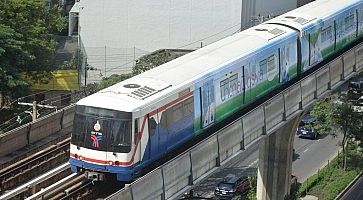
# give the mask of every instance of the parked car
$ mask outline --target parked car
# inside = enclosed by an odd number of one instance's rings
[[[350,91],[353,91],[351,92],[356,93],[363,94],[363,77],[354,77],[354,79],[353,77],[349,83],[349,87],[348,85]]]
[[[296,133],[297,133],[298,137],[303,138],[316,139],[318,135],[318,133],[314,130],[313,125],[315,123],[316,119],[315,117],[309,114],[305,115],[300,123]]]
[[[313,116],[309,114],[306,114],[303,118],[299,125],[299,127],[305,126],[308,125],[312,125],[316,120],[317,119]]]
[[[354,99],[354,100],[358,99],[362,94],[363,96],[363,77],[354,77],[350,80],[349,84],[348,95],[350,99]]]
[[[245,194],[249,191],[250,187],[250,183],[247,176],[246,178],[245,176],[241,177],[236,176],[232,175],[234,176],[229,176],[219,183],[218,184],[216,188],[214,193],[217,198],[220,199],[232,199],[233,197]]]
[[[363,96],[361,96],[354,104],[352,107],[353,111],[360,113],[363,113]]]
[[[309,127],[299,127],[297,130],[297,134],[299,138],[301,138],[316,139],[317,137],[317,133],[313,128]]]

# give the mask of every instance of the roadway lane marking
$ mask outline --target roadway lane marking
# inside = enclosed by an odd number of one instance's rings
[[[302,152],[303,153],[304,153],[308,151],[310,149],[307,149]]]

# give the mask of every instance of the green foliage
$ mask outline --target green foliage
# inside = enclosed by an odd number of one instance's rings
[[[348,139],[352,138],[356,135],[360,135],[361,125],[362,127],[361,121],[361,117],[359,113],[355,112],[354,111],[347,98],[343,97],[340,104],[337,104],[335,109],[333,109],[333,121],[334,125],[340,129],[346,136]]]
[[[257,199],[256,195],[257,189],[257,175],[252,175],[248,177],[250,184],[250,190],[248,191],[247,198],[249,200],[255,200]]]
[[[318,133],[329,133],[335,135],[339,133],[343,135],[342,142],[343,153],[344,157],[343,167],[345,170],[346,164],[345,149],[348,142],[354,138],[359,140],[363,138],[362,134],[363,126],[363,118],[361,114],[354,111],[350,102],[347,96],[339,96],[341,97],[330,102],[326,100],[317,102],[311,112],[312,115],[316,117],[316,122],[314,123],[314,127]]]
[[[330,132],[333,121],[332,110],[332,106],[330,102],[323,100],[325,101],[318,101],[314,106],[310,113],[313,116],[317,119],[316,120],[313,126],[314,126],[314,129],[320,134],[322,134]]]
[[[187,51],[183,53],[176,54],[172,56],[170,52],[169,51],[171,50],[162,50],[153,53],[149,55],[144,56],[139,59],[133,69],[132,73],[135,75],[139,74],[146,71],[170,61],[176,58],[186,54],[190,52],[188,51]]]
[[[45,0],[7,0],[5,1],[0,1],[0,79],[1,81],[0,90],[4,96],[20,93],[28,86],[25,82],[20,79],[20,72],[41,71],[50,71],[52,64],[52,60],[55,49],[56,43],[50,35],[60,32],[66,26],[66,19],[60,16],[61,9],[58,7],[49,8]],[[34,80],[39,80],[44,74],[32,73]]]
[[[64,61],[63,65],[59,68],[62,69],[80,69],[81,67],[81,62],[83,58],[83,57],[82,53],[80,49],[77,50],[77,51],[73,53],[71,60],[67,61]]]

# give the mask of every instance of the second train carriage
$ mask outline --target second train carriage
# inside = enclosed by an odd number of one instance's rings
[[[341,0],[337,1],[329,0],[318,0],[281,15],[267,22],[269,24],[279,24],[299,31],[299,51],[301,54],[301,59],[302,71],[305,71],[316,65],[322,61],[350,44],[363,36],[363,4],[361,0]]]
[[[278,18],[261,25],[256,26],[195,51],[82,99],[76,105],[76,111],[70,149],[70,162],[72,171],[87,170],[90,179],[101,180],[105,174],[114,174],[119,181],[129,181],[135,179],[140,171],[150,163],[199,134],[205,129],[221,121],[251,102],[295,77],[301,72],[307,70],[326,57],[313,62],[315,54],[312,53],[312,40],[315,46],[319,40],[323,41],[320,27],[324,19],[321,15],[310,13],[311,9],[319,10],[319,6],[323,5],[334,0],[325,0],[299,9],[296,15],[311,16],[305,23],[300,23],[301,27],[294,22],[287,22],[291,17]],[[343,0],[338,2],[341,7],[331,6],[324,16],[328,16],[336,23],[333,16],[339,16],[351,9],[356,10],[357,27],[359,27],[361,12],[361,1]],[[334,52],[340,49],[337,45],[338,39],[334,39],[323,45],[334,46]],[[312,30],[320,30],[318,36],[313,35]],[[325,34],[324,38],[331,38]],[[353,39],[345,44],[350,44]]]

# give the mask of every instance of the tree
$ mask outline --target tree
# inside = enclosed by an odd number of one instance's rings
[[[20,77],[20,73],[26,72],[32,76],[36,80],[41,80],[38,78],[48,75],[47,73],[34,73],[34,71],[42,71],[49,72],[52,68],[52,60],[55,50],[56,43],[51,34],[60,32],[66,26],[66,20],[60,14],[62,10],[58,7],[49,8],[45,0],[8,0],[6,1],[0,1],[0,72],[1,70],[0,78],[1,82],[0,87],[0,96],[17,96],[18,93],[22,92],[24,88],[28,86]]]
[[[316,121],[314,124],[314,128],[322,133],[323,132],[336,136],[338,133],[343,135],[342,144],[343,158],[344,160],[343,164],[343,168],[346,169],[347,151],[346,153],[347,146],[353,138],[357,139],[361,139],[362,135],[361,131],[363,130],[362,123],[362,116],[358,113],[353,110],[351,104],[346,96],[342,96],[339,100],[335,100],[331,102],[326,100],[320,101],[316,103],[311,112],[312,115],[316,117]]]
[[[316,120],[314,124],[313,123],[314,128],[319,134],[328,133],[330,132],[332,125],[333,113],[332,112],[332,105],[329,101],[323,100],[325,101],[318,101],[314,106],[310,113],[311,113],[312,116],[314,116]]]
[[[342,145],[343,159],[344,157],[343,167],[345,171],[346,168],[347,158],[347,154],[346,150],[349,143],[353,138],[357,138],[359,137],[362,124],[361,123],[360,114],[354,111],[351,105],[346,97],[343,97],[341,102],[343,102],[341,104],[337,104],[333,110],[333,122],[340,132],[343,134]]]
[[[17,92],[23,91],[29,85],[24,81],[20,80],[19,75],[17,72],[16,68],[11,68],[9,63],[13,56],[20,56],[22,53],[21,48],[22,42],[18,40],[20,38],[20,34],[16,33],[15,30],[8,26],[0,24],[0,109],[4,105],[7,97],[13,95],[17,96]]]

